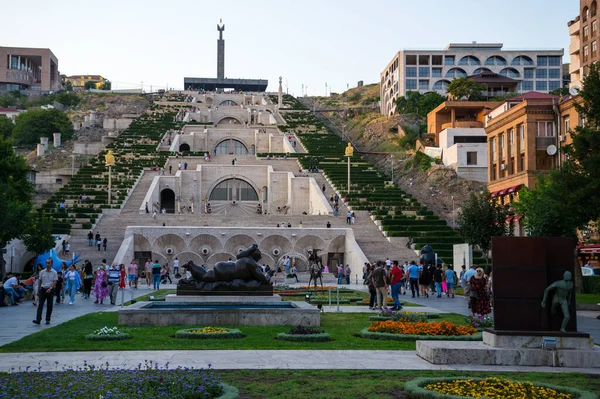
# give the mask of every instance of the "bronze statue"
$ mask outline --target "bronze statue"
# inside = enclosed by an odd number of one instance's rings
[[[180,280],[178,287],[178,293],[192,294],[193,292],[230,291],[272,291],[270,279],[274,272],[273,270],[264,275],[262,267],[256,262],[261,259],[261,253],[256,243],[238,254],[235,261],[229,261],[217,262],[212,270],[207,270],[189,261],[185,267],[190,271],[192,278]]]
[[[563,280],[560,280],[553,283],[545,289],[543,299],[541,304],[542,308],[546,308],[548,294],[554,290],[554,294],[552,298],[551,313],[554,316],[559,305],[563,314],[563,318],[560,331],[566,332],[566,327],[570,319],[569,307],[574,286],[571,273],[569,271],[565,271]]]
[[[310,290],[311,282],[314,281],[315,291],[317,290],[317,278],[321,284],[321,288],[323,291],[322,274],[323,267],[322,262],[322,258],[317,254],[321,249],[314,248],[311,250],[307,250],[309,257],[309,268],[310,276],[308,285],[308,289]]]

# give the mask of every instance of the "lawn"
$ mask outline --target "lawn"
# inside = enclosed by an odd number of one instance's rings
[[[235,386],[240,390],[240,396],[249,399],[294,399],[298,398],[383,399],[395,399],[406,398],[403,389],[404,383],[415,378],[424,377],[464,376],[475,377],[489,377],[491,373],[451,371],[414,371],[408,370],[390,371],[332,370],[249,370],[245,371],[217,371],[216,373],[225,382]],[[524,381],[540,382],[576,388],[594,392],[600,392],[600,379],[597,375],[592,376],[575,373],[512,373],[494,372],[492,376]]]
[[[598,294],[576,294],[576,303],[579,304],[600,304],[600,295]]]
[[[416,350],[415,342],[403,342],[365,339],[358,336],[360,330],[371,325],[368,316],[374,313],[343,313],[327,312],[321,315],[321,325],[331,336],[333,340],[329,342],[317,343],[289,342],[273,339],[279,333],[289,331],[290,326],[243,326],[239,327],[246,337],[242,339],[228,340],[190,340],[173,338],[177,330],[190,327],[179,326],[159,327],[120,327],[121,331],[130,334],[132,339],[124,341],[85,341],[84,336],[104,326],[111,327],[117,325],[118,312],[99,312],[82,316],[54,327],[37,332],[19,340],[0,347],[0,352],[27,352],[128,350],[196,350],[209,349],[216,350],[285,349],[341,349],[352,350],[381,349]],[[463,316],[455,314],[443,314],[437,321],[445,320],[464,324]]]

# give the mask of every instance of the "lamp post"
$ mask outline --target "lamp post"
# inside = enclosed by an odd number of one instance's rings
[[[454,201],[454,197],[453,195],[451,196],[452,202],[452,226],[454,230],[455,228],[455,214]]]
[[[74,174],[74,168],[75,154],[71,154],[72,159],[72,163],[71,178],[73,178]]]
[[[391,170],[392,176],[392,181],[393,185],[395,185],[394,180],[394,163],[395,155],[393,154],[391,154],[391,160],[392,166]]]
[[[350,190],[351,184],[350,176],[351,172],[351,158],[353,155],[354,150],[351,143],[349,142],[345,150],[345,157],[347,157],[348,161],[348,187],[347,185],[348,194],[350,194],[351,188]]]
[[[108,200],[107,202],[109,206],[111,203],[111,168],[115,163],[115,159],[113,154],[111,150],[109,150],[105,156],[105,164],[108,168]]]

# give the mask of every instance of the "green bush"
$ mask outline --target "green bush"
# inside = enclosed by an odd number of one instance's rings
[[[303,335],[295,334],[279,333],[275,339],[296,342],[324,342],[332,340],[328,333],[310,334],[301,334]]]
[[[126,340],[131,338],[130,334],[124,333],[119,333],[121,334],[111,335],[105,335],[89,334],[85,336],[85,340],[90,341],[105,341]]]
[[[600,276],[585,276],[587,277],[583,277],[583,287],[584,293],[591,294],[600,294]]]
[[[460,341],[482,341],[482,333],[480,332],[476,334],[470,335],[451,336],[441,335],[432,336],[430,335],[416,335],[400,334],[380,332],[371,332],[366,328],[360,331],[360,336],[363,338],[385,340],[406,341],[427,340],[437,340]]]
[[[192,339],[235,339],[244,337],[243,333],[238,329],[231,329],[223,328],[228,331],[224,333],[196,333],[191,331],[201,329],[201,327],[197,327],[199,328],[195,328],[180,330],[178,330],[175,335],[177,338]]]

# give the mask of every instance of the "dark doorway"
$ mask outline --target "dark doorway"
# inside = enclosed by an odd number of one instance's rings
[[[179,152],[183,152],[190,151],[190,147],[189,144],[185,143],[182,143],[179,147]]]
[[[163,208],[166,210],[166,213],[175,213],[175,193],[170,189],[166,189],[162,190],[160,195],[161,213]]]

